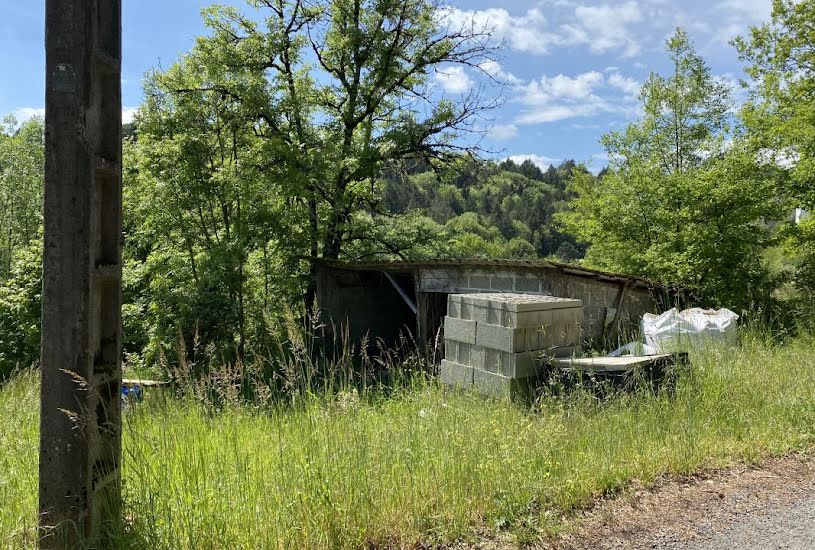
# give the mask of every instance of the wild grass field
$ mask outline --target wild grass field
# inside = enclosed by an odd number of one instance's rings
[[[647,484],[658,477],[811,449],[815,440],[815,337],[800,337],[781,345],[748,334],[739,350],[713,350],[692,354],[691,369],[679,375],[675,394],[622,394],[601,402],[586,394],[543,399],[533,406],[488,399],[472,393],[445,390],[434,381],[416,375],[396,390],[297,392],[287,401],[271,400],[258,405],[234,400],[216,409],[193,398],[153,393],[124,413],[124,531],[121,548],[180,549],[411,547],[418,543],[437,545],[503,531],[519,542],[538,540],[570,525],[569,512],[636,479]],[[36,372],[22,373],[0,389],[0,548],[34,548],[37,511],[38,386]]]

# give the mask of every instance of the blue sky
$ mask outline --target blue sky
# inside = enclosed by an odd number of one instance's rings
[[[472,19],[489,26],[504,48],[499,63],[484,66],[507,84],[503,91],[504,104],[492,114],[492,129],[484,144],[499,157],[531,158],[542,166],[569,158],[587,162],[597,171],[605,162],[598,139],[604,132],[620,128],[637,116],[636,90],[651,71],[664,72],[668,69],[664,40],[678,24],[685,28],[717,76],[735,83],[742,75],[742,67],[728,40],[770,17],[770,0],[599,0],[452,0],[450,17]],[[160,65],[166,67],[192,46],[195,36],[204,32],[199,10],[213,2],[206,0],[123,0],[123,106],[126,120],[141,101],[141,78],[147,70]],[[0,116],[11,113],[22,119],[41,112],[44,102],[43,1],[0,0]],[[474,71],[446,67],[434,77],[438,89],[451,96],[464,93],[481,77]],[[242,0],[219,2],[245,6]]]

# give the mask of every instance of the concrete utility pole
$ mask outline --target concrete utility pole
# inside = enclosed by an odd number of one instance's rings
[[[121,333],[121,0],[46,0],[46,113],[42,345],[41,432],[39,472],[40,538],[41,548],[73,548],[79,540],[90,547],[108,547],[105,541],[119,530],[120,521],[121,412],[120,407],[121,364],[120,359]]]

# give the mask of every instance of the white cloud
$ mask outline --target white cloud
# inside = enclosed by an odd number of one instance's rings
[[[602,74],[595,70],[572,77],[561,74],[552,77],[544,76],[537,80],[533,80],[524,86],[519,87],[520,96],[517,100],[528,108],[517,117],[517,123],[526,124],[552,122],[579,116],[589,116],[607,110],[604,100],[593,92],[602,84],[604,79]]]
[[[757,23],[768,20],[770,16],[772,7],[772,2],[768,0],[723,0],[717,6],[717,8],[726,11],[753,23]]]
[[[603,53],[613,49],[621,49],[624,57],[633,57],[640,53],[640,44],[635,38],[629,25],[642,21],[643,17],[642,13],[637,2],[629,1],[619,5],[577,6],[574,11],[575,22],[561,26],[564,36],[564,41],[569,44],[587,44],[592,53]]]
[[[478,65],[479,68],[492,77],[504,83],[513,85],[521,83],[523,81],[513,74],[504,70],[501,65],[501,64],[493,60],[486,60]]]
[[[504,42],[511,48],[518,51],[536,54],[548,54],[550,44],[556,40],[555,36],[545,30],[547,23],[546,19],[540,9],[532,8],[523,15],[513,16],[504,8],[491,8],[483,10],[464,10],[450,7],[445,10],[443,17],[454,26],[473,26],[474,30],[489,32],[495,41]]]
[[[469,90],[473,87],[474,83],[462,66],[451,66],[436,70],[435,79],[440,86],[446,91],[452,93],[463,93]]]
[[[737,36],[746,34],[750,26],[757,25],[770,20],[772,4],[769,0],[724,0],[715,5],[716,11],[722,12],[722,19],[714,31],[714,40],[725,44]]]
[[[616,72],[613,73],[608,76],[608,84],[613,87],[618,89],[631,96],[636,97],[639,95],[641,84],[636,80],[630,77],[626,77]]]
[[[16,109],[11,114],[21,123],[35,117],[41,117],[41,118],[45,116],[45,108],[24,107]]]
[[[636,108],[636,96],[632,94],[637,82],[616,72],[607,78],[598,71],[589,71],[572,77],[567,75],[543,76],[539,79],[534,79],[525,85],[515,87],[518,94],[514,101],[526,106],[514,121],[519,124],[533,124],[553,122],[576,117],[587,117],[603,113],[616,113],[631,114]]]
[[[448,7],[440,12],[440,19],[456,27],[471,27],[477,31],[488,32],[494,41],[504,43],[512,50],[539,55],[550,53],[552,47],[586,45],[592,53],[600,54],[612,50],[620,49],[624,57],[631,57],[640,53],[640,46],[630,26],[643,20],[643,15],[637,2],[630,0],[620,4],[589,6],[563,0],[548,3],[547,13],[558,22],[551,24],[539,6],[532,8],[520,15],[514,15],[504,8],[490,8],[482,10],[463,10],[458,8]]]
[[[529,160],[539,167],[542,170],[546,170],[555,163],[560,162],[562,159],[543,156],[536,154],[520,154],[516,155],[511,155],[503,160],[511,160],[517,164],[522,164],[524,161]]]
[[[122,107],[122,123],[125,124],[131,123],[133,121],[134,117],[138,110],[138,107]]]
[[[489,131],[489,136],[497,140],[506,140],[514,138],[518,135],[518,127],[513,124],[499,124],[491,127]]]

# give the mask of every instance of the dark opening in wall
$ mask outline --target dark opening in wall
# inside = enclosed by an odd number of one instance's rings
[[[393,283],[383,272],[371,271],[325,270],[318,281],[318,299],[320,310],[328,316],[335,325],[346,325],[351,342],[357,343],[368,335],[368,348],[373,351],[381,345],[392,347],[398,343],[401,335],[408,333],[413,337],[416,327],[416,314],[394,285],[394,281],[411,302],[416,304],[416,294],[412,275],[392,275]],[[335,329],[340,333],[340,326]]]

